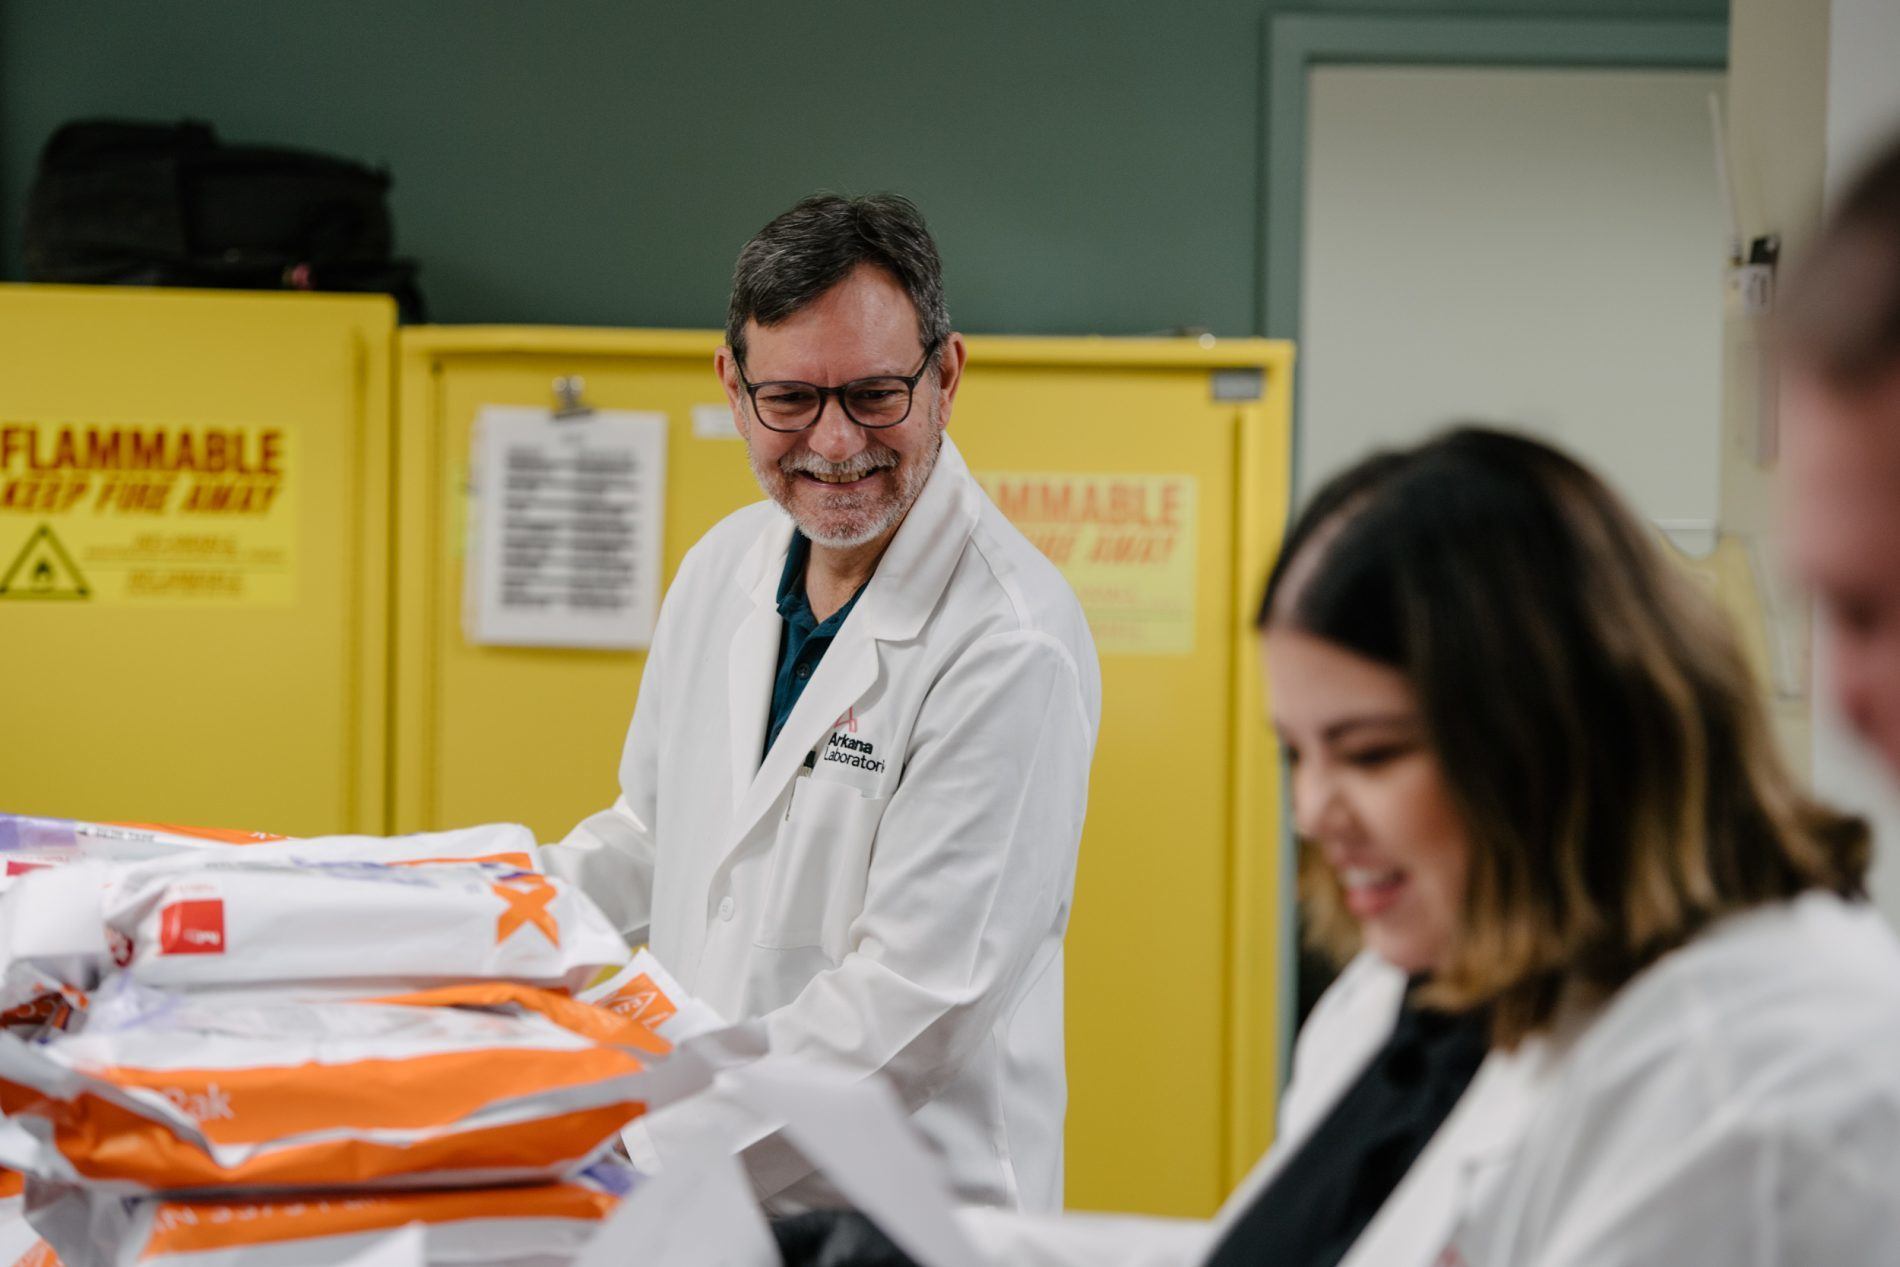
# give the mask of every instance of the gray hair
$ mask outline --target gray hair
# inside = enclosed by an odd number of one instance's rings
[[[831,193],[806,198],[765,225],[743,248],[736,262],[726,324],[726,342],[742,367],[745,359],[745,326],[749,320],[766,327],[784,321],[825,294],[860,264],[870,263],[889,272],[907,292],[916,312],[920,344],[940,347],[951,331],[944,298],[939,254],[919,209],[908,199],[896,194],[877,194],[848,199]]]

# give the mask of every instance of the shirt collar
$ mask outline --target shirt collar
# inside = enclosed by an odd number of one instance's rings
[[[810,604],[805,582],[805,569],[810,556],[811,542],[801,531],[794,529],[777,590],[777,605],[780,616],[794,627],[810,634],[835,636],[866,587],[862,584],[839,610],[822,622],[817,620]]]
[[[903,641],[916,637],[941,596],[984,510],[989,504],[948,434],[944,434],[937,464],[872,577],[858,593],[867,602],[863,618],[872,639]],[[789,542],[796,532],[792,520],[782,509],[772,505],[773,513],[734,573],[734,583],[760,607],[774,602],[769,561],[776,555],[791,565]]]

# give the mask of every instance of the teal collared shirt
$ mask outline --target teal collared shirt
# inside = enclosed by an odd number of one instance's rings
[[[804,576],[810,553],[810,540],[795,528],[777,591],[777,606],[783,622],[780,647],[764,751],[769,752],[823,656],[863,592],[863,585],[834,613],[821,623],[816,619],[808,599]]]

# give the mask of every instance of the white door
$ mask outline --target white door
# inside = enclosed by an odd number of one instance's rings
[[[1673,530],[1691,548],[1713,528],[1718,509],[1722,275],[1727,235],[1715,169],[1708,98],[1724,78],[1710,72],[1377,66],[1317,67],[1310,78],[1303,252],[1298,473],[1303,493],[1373,447],[1419,440],[1454,419],[1517,425],[1561,444],[1605,473],[1644,515]]]

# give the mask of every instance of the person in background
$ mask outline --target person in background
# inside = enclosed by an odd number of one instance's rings
[[[1059,573],[989,502],[946,434],[968,352],[946,315],[938,251],[916,207],[898,196],[808,198],[773,220],[739,253],[724,344],[714,363],[766,500],[727,517],[688,552],[664,600],[620,766],[620,800],[548,849],[548,870],[580,883],[633,942],[645,941],[685,988],[732,1021],[756,1021],[771,1052],[890,1082],[942,1155],[963,1200],[1042,1211],[1060,1206],[1065,1091],[1062,954],[1101,702],[1098,663],[1079,603]],[[635,1164],[652,1171],[710,1148],[738,1152],[768,1210],[796,1210],[836,1200],[830,1186],[764,1121],[730,1097],[712,1091],[642,1118],[624,1137]]]
[[[1664,558],[1649,532],[1588,470],[1543,444],[1498,433],[1466,430],[1345,476],[1296,529],[1263,610],[1264,645],[1301,828],[1335,879],[1320,901],[1357,922],[1375,966],[1409,973],[1408,1003],[1485,1020],[1489,1050],[1464,1097],[1354,1247],[1351,1262],[1401,1263],[1406,1245],[1438,1245],[1422,1262],[1531,1265],[1882,1263],[1900,1235],[1888,1161],[1900,1153],[1900,1063],[1867,1059],[1900,1040],[1900,945],[1862,898],[1868,846],[1864,825],[1816,804],[1798,789],[1778,756],[1732,631],[1715,606]],[[1256,1203],[1270,1225],[1307,1222],[1274,1197],[1305,1166],[1303,1149]],[[1336,1115],[1378,1073],[1369,1071],[1337,1102]]]
[[[1786,520],[1796,569],[1817,595],[1835,695],[1845,717],[1896,776],[1900,776],[1900,137],[1895,137],[1845,194],[1783,293],[1779,317],[1786,390],[1784,425]]]
[[[1718,611],[1596,477],[1547,445],[1496,431],[1465,428],[1405,452],[1377,455],[1328,483],[1293,525],[1259,614],[1273,720],[1288,759],[1295,825],[1325,880],[1310,893],[1311,925],[1330,944],[1361,946],[1300,1033],[1275,1145],[1210,1224],[1104,1215],[1035,1219],[974,1209],[961,1217],[992,1262],[1022,1265],[1269,1264],[1273,1267],[1723,1267],[1744,1263],[1877,1267],[1900,1247],[1900,943],[1862,899],[1866,828],[1804,796],[1779,760],[1734,636]],[[841,1239],[865,1232],[841,1219]]]

